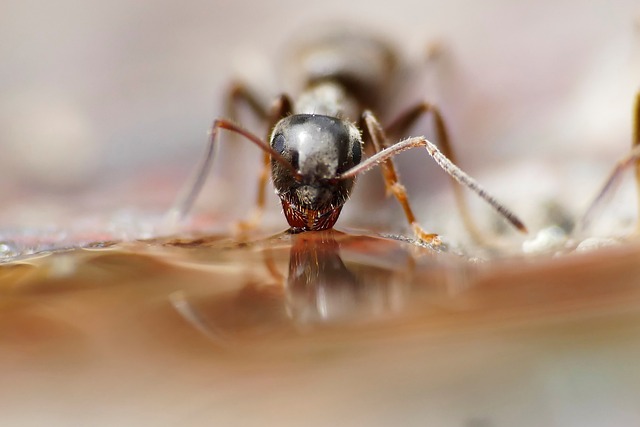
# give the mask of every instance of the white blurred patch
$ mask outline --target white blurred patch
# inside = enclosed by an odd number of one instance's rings
[[[562,249],[567,240],[567,234],[561,227],[555,226],[550,226],[552,227],[545,228],[539,231],[534,239],[526,240],[522,245],[522,251],[526,254],[535,254],[548,253],[553,251],[557,251]]]
[[[619,242],[618,240],[611,238],[604,238],[592,237],[586,239],[579,244],[576,248],[576,252],[587,252],[618,244]]]
[[[100,151],[91,122],[87,119],[79,105],[70,100],[48,93],[26,94],[7,100],[3,108],[6,118],[0,130],[4,151],[0,164],[5,172],[9,172],[14,178],[39,186],[62,189],[78,187],[93,176],[100,158]]]

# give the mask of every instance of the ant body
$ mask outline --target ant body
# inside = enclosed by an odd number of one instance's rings
[[[438,235],[426,233],[419,225],[411,208],[406,191],[396,172],[392,157],[404,150],[416,147],[425,147],[434,160],[453,178],[479,195],[520,231],[526,230],[522,222],[451,161],[453,155],[443,119],[437,107],[426,103],[419,103],[406,111],[384,128],[371,110],[381,108],[385,102],[383,94],[390,89],[390,83],[395,76],[397,59],[392,49],[381,41],[351,32],[338,32],[319,39],[298,52],[297,59],[304,77],[304,89],[294,103],[287,95],[281,95],[270,109],[262,107],[256,96],[246,86],[235,84],[228,95],[228,112],[233,113],[240,102],[244,103],[269,126],[268,142],[226,119],[216,119],[212,125],[207,152],[185,194],[178,200],[171,213],[174,218],[182,218],[188,213],[203,185],[211,165],[219,130],[223,129],[240,134],[263,150],[264,167],[260,178],[256,214],[252,221],[242,223],[246,227],[254,227],[265,204],[265,192],[270,170],[276,193],[280,198],[286,218],[293,232],[332,229],[350,195],[358,175],[378,165],[382,167],[387,192],[393,194],[400,204],[417,238],[428,244],[439,244]],[[425,113],[433,116],[438,140],[443,152],[424,137],[409,138],[394,144],[388,144],[387,133],[395,137],[401,135]],[[456,197],[466,223],[470,224],[470,218],[458,187]],[[363,150],[373,154],[363,160]]]

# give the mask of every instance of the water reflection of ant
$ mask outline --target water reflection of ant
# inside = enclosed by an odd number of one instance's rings
[[[299,235],[295,236],[290,253],[289,271],[286,282],[287,307],[291,317],[300,323],[331,322],[352,318],[356,314],[368,316],[385,314],[399,309],[406,303],[407,295],[410,291],[411,280],[413,261],[410,257],[406,259],[407,268],[400,268],[392,272],[369,266],[356,272],[346,266],[340,254],[340,246],[332,230],[325,232]]]
[[[265,266],[271,274],[262,284],[251,280],[241,288],[223,295],[195,296],[180,292],[172,296],[172,305],[190,324],[215,341],[248,338],[258,335],[279,334],[330,324],[362,323],[400,314],[415,302],[420,294],[433,290],[449,289],[453,279],[445,273],[441,254],[437,263],[417,272],[414,257],[406,250],[413,247],[393,240],[351,235],[329,230],[290,235],[288,274],[284,274],[275,256],[274,245],[263,248]],[[345,262],[341,253],[342,244],[349,250],[349,260]],[[385,255],[372,253],[373,247]]]
[[[325,230],[333,227],[350,195],[357,176],[377,166],[381,166],[388,194],[393,194],[402,207],[406,218],[417,238],[428,245],[439,246],[438,235],[425,232],[418,223],[392,160],[397,153],[416,147],[424,147],[438,165],[454,179],[477,194],[520,231],[527,230],[519,219],[451,161],[453,154],[444,120],[436,106],[423,102],[413,106],[398,116],[386,126],[382,125],[372,111],[383,111],[390,102],[385,96],[391,92],[391,82],[398,79],[397,56],[389,46],[379,40],[350,31],[342,31],[319,38],[299,51],[297,57],[300,72],[304,77],[304,89],[294,101],[287,95],[280,96],[270,109],[263,106],[254,92],[244,85],[234,84],[228,95],[229,110],[235,111],[240,104],[245,104],[269,129],[268,142],[226,119],[216,119],[212,126],[207,151],[186,191],[172,209],[170,218],[182,219],[191,209],[204,183],[213,161],[215,147],[220,128],[239,134],[263,150],[264,169],[260,176],[256,213],[247,221],[241,223],[242,229],[249,230],[256,226],[265,205],[265,189],[270,173],[277,194],[280,198],[286,218],[293,232]],[[409,138],[390,145],[388,135],[394,138],[404,135],[418,119],[427,113],[433,117],[436,137],[442,151],[424,137]],[[477,234],[459,187],[455,187],[456,199],[467,228]],[[363,160],[363,151],[371,156]]]

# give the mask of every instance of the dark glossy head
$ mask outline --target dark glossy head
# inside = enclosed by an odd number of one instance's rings
[[[360,134],[356,126],[349,122],[333,117],[319,115],[301,114],[287,117],[279,121],[274,128],[271,137],[270,146],[288,161],[299,174],[295,176],[278,162],[272,159],[272,178],[277,193],[281,199],[287,219],[294,231],[317,230],[331,228],[337,219],[342,207],[349,197],[356,179],[336,179],[340,174],[361,162],[362,153],[362,142]]]

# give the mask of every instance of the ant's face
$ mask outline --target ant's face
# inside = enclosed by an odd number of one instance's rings
[[[340,174],[361,162],[362,143],[359,131],[353,124],[333,117],[319,115],[299,114],[282,119],[274,128],[271,138],[271,147],[288,161],[299,174],[296,178],[277,161],[272,161],[272,173],[274,185],[279,196],[289,203],[302,208],[323,211],[342,206],[348,198],[354,183],[354,179],[336,179]]]

